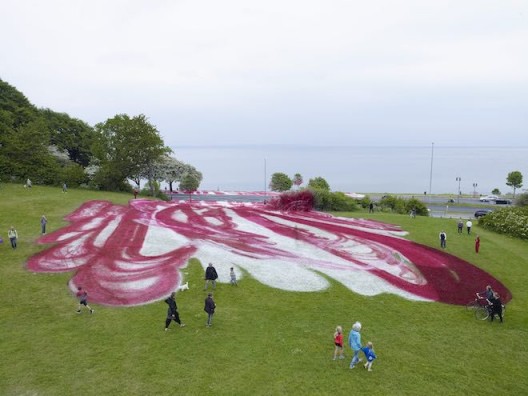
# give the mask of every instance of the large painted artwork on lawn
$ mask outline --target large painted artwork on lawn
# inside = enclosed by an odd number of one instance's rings
[[[264,205],[220,202],[165,202],[133,199],[127,207],[100,200],[87,202],[66,218],[71,224],[39,239],[39,243],[54,245],[29,259],[26,267],[33,272],[75,272],[68,285],[72,290],[81,285],[89,291],[91,302],[113,306],[128,306],[146,304],[165,298],[181,284],[183,268],[191,257],[197,257],[204,266],[213,261],[219,274],[219,281],[228,282],[230,267],[235,267],[239,277],[247,273],[264,284],[282,290],[308,292],[324,290],[330,286],[328,277],[341,283],[352,291],[368,296],[390,293],[409,299],[427,301],[438,301],[451,304],[464,304],[489,283],[501,293],[504,301],[510,301],[511,295],[504,285],[487,273],[467,262],[438,250],[403,239],[406,233],[396,226],[368,220],[340,218],[317,212],[285,212],[270,210]]]

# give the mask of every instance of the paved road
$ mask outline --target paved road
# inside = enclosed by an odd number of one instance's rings
[[[431,216],[435,217],[466,218],[474,217],[474,212],[478,209],[485,207],[494,208],[495,204],[488,202],[480,202],[478,198],[465,198],[463,197],[459,199],[460,204],[464,204],[464,206],[458,206],[458,203],[455,199],[455,203],[448,202],[448,198],[435,196],[414,196],[418,199],[425,203],[430,211]],[[273,197],[264,195],[254,195],[246,194],[242,195],[220,194],[192,194],[192,200],[201,201],[220,201],[243,202],[262,202]],[[172,200],[189,200],[189,194],[177,193],[172,193]],[[374,194],[370,196],[373,201],[379,201],[383,196]],[[413,196],[405,195],[401,197],[410,198]],[[503,207],[506,205],[497,205],[497,207]]]

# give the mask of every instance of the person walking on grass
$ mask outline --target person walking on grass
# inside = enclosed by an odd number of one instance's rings
[[[169,326],[172,320],[173,320],[181,326],[179,327],[183,327],[186,325],[181,322],[177,308],[175,297],[176,293],[172,292],[170,296],[166,300],[165,298],[165,303],[168,304],[167,319],[166,317],[165,326],[165,331],[169,331]]]
[[[364,368],[369,370],[367,371],[372,371],[372,366],[373,362],[377,357],[373,349],[373,343],[369,341],[366,346],[362,348],[363,353],[364,352],[366,359],[366,363],[364,364]]]
[[[361,336],[360,332],[362,326],[360,322],[355,322],[352,327],[352,329],[349,335],[348,341],[349,345],[353,352],[353,356],[349,368],[354,369],[357,363],[363,360],[359,356],[361,349]]]
[[[44,235],[46,234],[46,231],[47,219],[45,215],[42,215],[41,218],[40,222],[41,224],[41,234]]]
[[[209,282],[210,281],[212,282],[213,290],[216,288],[216,280],[218,277],[217,271],[216,270],[212,263],[209,263],[207,269],[206,267],[205,276],[205,283],[204,290],[207,290]]]
[[[88,293],[86,290],[79,286],[76,295],[79,301],[79,303],[78,308],[76,312],[79,314],[81,313],[81,307],[84,306],[88,309],[91,314],[95,312],[94,311],[88,304],[88,300],[87,302],[88,297]]]
[[[490,312],[490,321],[493,322],[496,314],[499,318],[501,323],[503,323],[503,308],[499,293],[495,292],[494,291],[492,299],[488,299],[489,304],[491,305]]]
[[[439,235],[440,243],[441,248],[444,249],[446,248],[446,242],[447,236],[445,232],[446,231],[442,231]]]
[[[233,267],[231,267],[230,270],[230,282],[232,286],[237,286],[237,281],[236,274]]]
[[[344,359],[343,344],[343,339],[342,328],[341,326],[337,326],[334,335],[334,346],[335,344],[333,360],[340,359]]]
[[[212,326],[212,321],[216,306],[216,305],[213,299],[213,294],[209,293],[205,301],[204,311],[208,314],[206,325],[208,327]]]
[[[8,230],[8,237],[10,240],[11,245],[12,249],[16,249],[17,248],[17,244],[18,234],[14,226],[10,226],[12,227]]]
[[[476,254],[478,254],[480,249],[480,239],[479,235],[477,235],[475,241],[475,250]]]

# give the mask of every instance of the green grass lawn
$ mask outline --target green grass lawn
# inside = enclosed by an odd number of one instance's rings
[[[481,253],[477,256],[473,251],[474,236],[456,234],[456,219],[411,218],[402,215],[357,213],[350,214],[400,225],[409,232],[408,239],[438,248],[438,234],[443,228],[448,234],[447,251],[479,266],[504,283],[513,293],[503,324],[477,321],[465,308],[438,303],[413,302],[391,295],[367,297],[353,293],[330,279],[332,286],[323,292],[297,293],[271,289],[246,276],[234,287],[220,283],[214,293],[218,307],[212,328],[205,327],[206,315],[203,311],[203,269],[194,258],[182,272],[191,289],[177,294],[180,316],[188,326],[163,332],[167,304],[161,302],[133,308],[115,308],[95,306],[95,314],[75,314],[76,302],[66,286],[71,274],[33,274],[24,269],[27,258],[45,247],[35,243],[40,231],[40,215],[48,216],[48,230],[52,231],[65,225],[63,218],[86,200],[105,199],[126,205],[130,195],[77,190],[63,194],[59,188],[41,187],[26,189],[16,185],[2,184],[0,188],[0,234],[5,241],[0,247],[0,395],[232,395],[317,395],[356,394],[391,395],[479,395],[483,394],[518,395],[528,394],[528,380],[525,373],[528,362],[528,293],[527,289],[528,243],[489,232],[474,224],[474,232],[481,236]],[[373,341],[378,358],[369,373],[361,367],[349,370],[350,351],[347,347],[345,361],[333,361],[333,331],[341,323],[347,336],[355,320],[363,322],[362,341]],[[7,240],[7,228],[12,225],[19,231],[19,248],[13,252]]]

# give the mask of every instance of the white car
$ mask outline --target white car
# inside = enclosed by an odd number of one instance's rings
[[[481,202],[486,202],[495,201],[500,198],[499,197],[495,195],[489,195],[485,196],[481,196],[480,199]]]

